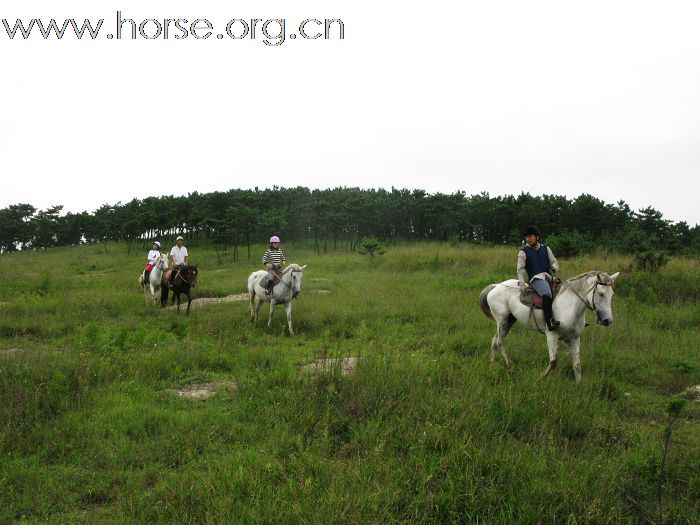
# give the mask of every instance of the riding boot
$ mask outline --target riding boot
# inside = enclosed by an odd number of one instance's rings
[[[543,296],[543,311],[547,327],[548,327],[549,331],[553,331],[558,327],[560,323],[553,318],[552,298],[548,296]]]
[[[150,271],[145,271],[144,274],[144,283],[146,284],[150,283],[149,282]]]

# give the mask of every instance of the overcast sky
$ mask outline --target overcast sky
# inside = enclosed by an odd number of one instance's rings
[[[37,31],[27,40],[10,40],[0,25],[2,124],[0,128],[0,207],[25,201],[41,208],[62,203],[70,211],[92,210],[103,204],[155,195],[273,186],[421,188],[433,192],[562,194],[571,197],[588,192],[610,203],[623,199],[636,209],[652,205],[669,219],[700,223],[700,32],[700,4],[696,1],[435,1],[427,2],[289,1],[61,1],[4,0],[0,13],[13,27],[16,18],[49,18],[105,19],[98,40],[77,40],[70,29],[64,38],[44,40]],[[117,10],[131,20],[207,18],[214,27],[210,39],[175,39],[173,27],[169,39],[108,40],[106,34],[115,32]],[[233,18],[286,18],[286,40],[279,46],[265,46],[259,24],[256,39],[215,38]],[[345,24],[345,40],[339,40],[336,26],[329,40],[291,39],[303,19],[340,18]],[[148,23],[145,34],[154,35],[158,26]],[[231,32],[240,36],[243,26],[236,23]],[[277,34],[280,26],[269,24],[268,33]]]

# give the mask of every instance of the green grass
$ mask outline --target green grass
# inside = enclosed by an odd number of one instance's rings
[[[514,249],[424,244],[394,247],[374,263],[357,255],[317,255],[298,246],[284,246],[289,260],[307,265],[301,299],[294,303],[295,338],[285,336],[284,310],[278,307],[271,331],[266,329],[266,307],[258,324],[249,323],[247,302],[225,303],[194,309],[189,317],[147,306],[136,284],[144,254],[127,255],[124,246],[90,246],[1,256],[3,275],[0,291],[0,523],[455,523],[699,523],[700,509],[700,407],[690,402],[674,426],[660,505],[656,492],[669,400],[690,385],[700,384],[700,290],[697,259],[674,259],[656,275],[632,271],[632,258],[600,254],[560,262],[567,277],[587,270],[622,271],[614,303],[615,323],[607,329],[592,323],[581,338],[583,382],[577,386],[565,347],[556,373],[543,382],[537,378],[549,362],[543,337],[517,325],[506,341],[515,367],[489,366],[489,344],[494,325],[479,311],[478,294],[485,285],[514,276]],[[194,297],[218,297],[244,292],[247,275],[257,267],[257,260],[232,263],[228,254],[219,265],[214,249],[193,246],[190,251],[201,271]],[[359,356],[355,374],[308,374],[300,366],[326,356]],[[237,387],[201,402],[177,398],[171,391],[182,386],[220,380],[233,381]],[[10,347],[25,350],[9,357]]]

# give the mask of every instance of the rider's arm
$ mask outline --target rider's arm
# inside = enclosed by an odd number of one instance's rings
[[[521,249],[518,254],[517,265],[517,273],[519,284],[526,285],[528,281],[527,277],[526,264],[526,253]]]
[[[549,247],[550,246],[547,246],[547,250],[550,266],[550,270],[553,272],[559,272],[559,267],[557,259],[554,257],[553,253]]]

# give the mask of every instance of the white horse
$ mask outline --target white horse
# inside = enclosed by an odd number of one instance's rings
[[[613,321],[611,302],[614,293],[613,285],[620,272],[610,275],[603,272],[590,271],[565,281],[553,302],[553,317],[561,323],[554,331],[547,331],[542,310],[532,310],[520,302],[519,297],[518,281],[514,279],[487,286],[480,294],[480,305],[485,315],[496,322],[497,330],[491,342],[491,363],[496,360],[496,350],[500,351],[508,367],[513,363],[505,350],[504,339],[516,321],[520,322],[545,334],[549,352],[549,365],[541,377],[545,377],[556,367],[559,341],[563,340],[570,347],[576,382],[581,381],[581,370],[579,350],[580,336],[585,326],[585,312],[588,308],[596,313],[598,323],[608,327]]]
[[[287,318],[289,332],[290,336],[294,335],[292,324],[291,312],[292,308],[292,300],[298,297],[301,292],[301,282],[306,265],[291,264],[283,270],[280,282],[274,286],[273,290],[269,295],[265,293],[265,289],[260,286],[260,281],[269,273],[265,270],[253,272],[248,278],[248,290],[250,294],[250,317],[251,321],[256,321],[262,302],[266,301],[270,301],[270,307],[268,323],[268,329],[271,325],[274,307],[278,304],[284,304]]]
[[[159,253],[154,262],[154,265],[149,275],[149,280],[147,284],[144,280],[145,269],[141,274],[139,278],[139,284],[144,292],[146,304],[148,304],[150,298],[154,307],[156,304],[157,298],[159,299],[161,288],[161,283],[163,271],[168,267],[167,257]]]

